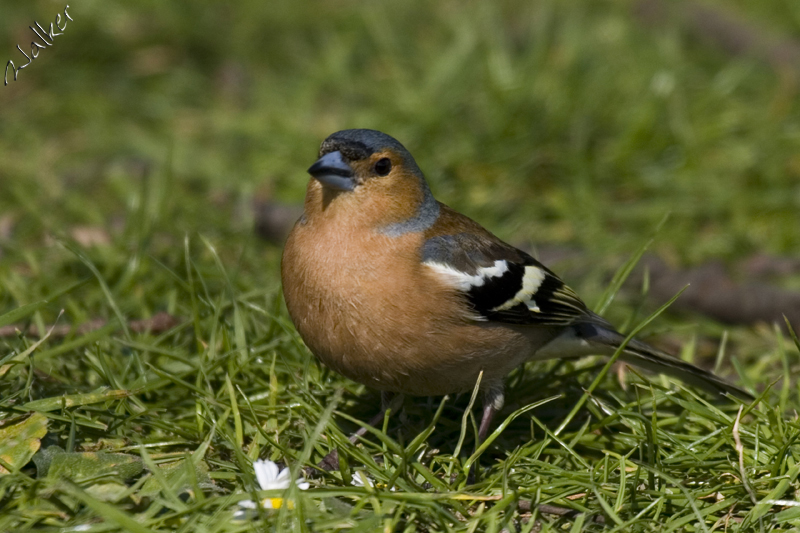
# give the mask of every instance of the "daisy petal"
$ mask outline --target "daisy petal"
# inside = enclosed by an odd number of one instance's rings
[[[374,487],[374,483],[372,479],[370,479],[365,473],[357,472],[352,474],[351,481],[352,486],[362,487],[366,486],[364,481],[366,478],[366,482],[370,487]]]
[[[262,490],[269,490],[275,488],[283,488],[274,486],[274,483],[278,475],[279,470],[277,464],[272,461],[264,460],[257,460],[253,465],[258,482]]]
[[[290,475],[290,471],[288,468],[284,468],[276,477],[273,483],[273,488],[280,489],[284,489],[288,488],[291,484]]]
[[[256,507],[256,503],[251,500],[243,500],[238,502],[238,504],[241,508],[248,509],[255,509]]]

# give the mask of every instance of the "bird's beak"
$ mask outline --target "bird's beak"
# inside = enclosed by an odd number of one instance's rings
[[[331,189],[339,191],[353,191],[355,187],[355,182],[353,169],[349,165],[343,158],[341,152],[335,151],[326,154],[316,161],[307,171],[324,186]]]

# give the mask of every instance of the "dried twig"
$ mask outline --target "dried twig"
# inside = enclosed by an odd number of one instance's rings
[[[793,325],[800,325],[800,292],[790,291],[762,282],[747,282],[737,283],[730,276],[721,262],[713,261],[696,268],[683,270],[670,268],[667,264],[655,256],[650,255],[644,257],[640,263],[639,274],[631,277],[631,283],[639,283],[645,267],[649,270],[651,283],[649,296],[655,301],[663,301],[671,297],[688,284],[690,286],[673,305],[671,309],[697,312],[729,324],[777,323],[784,328],[784,314]]]

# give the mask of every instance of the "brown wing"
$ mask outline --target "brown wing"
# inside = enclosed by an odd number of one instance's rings
[[[426,233],[426,238],[421,251],[421,261],[456,289],[464,293],[471,306],[483,319],[516,324],[547,325],[568,325],[591,314],[581,299],[552,272],[528,254],[504,242],[467,217],[442,205],[439,219]]]

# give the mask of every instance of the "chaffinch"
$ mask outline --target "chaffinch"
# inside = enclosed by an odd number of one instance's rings
[[[473,390],[481,370],[484,408],[478,439],[486,438],[493,414],[502,407],[504,376],[525,361],[613,354],[625,338],[608,321],[589,310],[582,300],[552,272],[528,254],[500,240],[477,223],[436,200],[412,155],[395,139],[376,130],[356,129],[334,132],[322,143],[317,161],[307,170],[311,175],[305,199],[304,212],[289,235],[282,258],[283,291],[290,316],[305,343],[321,362],[344,376],[378,390],[426,397]],[[666,373],[712,392],[750,398],[750,394],[706,371],[668,355],[640,341],[630,341],[620,359],[651,371]]]

